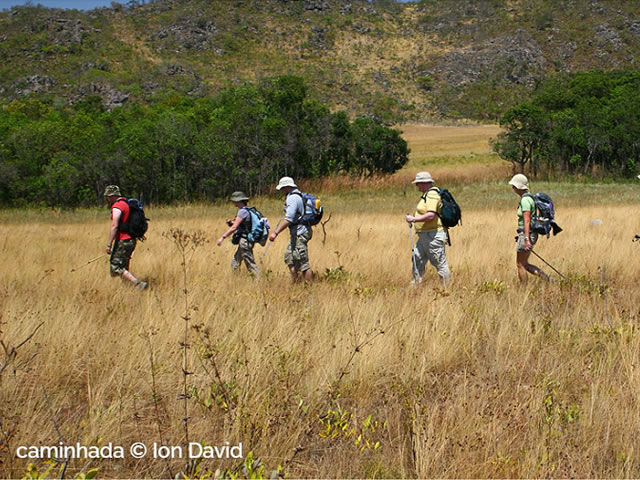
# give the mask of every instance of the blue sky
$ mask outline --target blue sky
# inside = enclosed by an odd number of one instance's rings
[[[46,7],[53,8],[63,8],[85,10],[106,6],[111,7],[111,0],[34,0],[30,3],[34,5],[40,4]],[[28,2],[25,0],[0,0],[0,9],[8,9],[16,5],[23,5]],[[126,4],[128,0],[119,0],[117,3]],[[397,0],[400,1],[409,1],[407,0]]]
[[[111,0],[37,0],[30,2],[34,5],[40,4],[46,7],[53,8],[61,8],[85,10],[106,6],[111,6]],[[7,9],[17,5],[23,5],[28,2],[24,0],[0,0],[0,9]],[[126,1],[122,1],[118,3],[126,3]]]

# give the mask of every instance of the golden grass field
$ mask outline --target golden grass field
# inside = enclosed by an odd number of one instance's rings
[[[640,245],[630,241],[640,229],[636,216],[640,185],[531,183],[553,195],[563,234],[538,242],[535,250],[567,278],[546,285],[533,278],[520,289],[515,270],[516,197],[507,185],[510,167],[496,180],[494,167],[468,175],[477,166],[463,157],[473,154],[486,157],[488,165],[504,169],[472,127],[423,128],[423,135],[451,138],[455,145],[430,146],[433,157],[450,157],[430,165],[429,154],[411,160],[410,167],[389,179],[314,182],[331,217],[324,230],[316,227],[309,253],[317,281],[309,285],[292,284],[282,260],[286,234],[268,248],[259,278],[231,274],[232,244],[214,245],[234,211],[231,204],[149,208],[150,237],[135,250],[131,270],[151,286],[143,293],[109,277],[107,257],[86,263],[102,253],[108,234],[108,210],[1,212],[0,302],[0,477],[22,477],[32,462],[40,474],[49,467],[43,460],[17,458],[17,447],[81,443],[86,446],[123,446],[125,459],[70,460],[65,475],[68,479],[96,468],[100,478],[235,477],[272,477],[274,470],[289,478],[568,478],[628,478],[640,476],[640,349],[638,289]],[[409,183],[415,171],[426,166],[437,179],[452,179],[453,191],[463,210],[463,225],[452,230],[453,244],[447,251],[453,279],[447,291],[441,289],[431,266],[420,288],[408,288],[411,277],[410,236],[403,214],[412,211],[420,196]],[[127,449],[135,442],[179,447],[193,441],[211,446],[242,445],[243,459],[205,459],[196,467],[186,459],[132,458]],[[274,195],[253,202],[276,224],[282,199]],[[411,146],[429,144],[415,125],[407,136]],[[184,232],[186,263],[170,234],[177,231]],[[256,258],[260,261],[265,249],[256,246]],[[60,463],[47,476],[59,477]],[[553,273],[533,256],[533,262]]]

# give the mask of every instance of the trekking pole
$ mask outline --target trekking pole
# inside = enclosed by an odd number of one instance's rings
[[[417,267],[415,259],[415,249],[413,236],[412,225],[410,222],[408,225],[409,226],[409,230],[411,246],[411,254],[413,269],[413,277],[416,282],[417,280]]]
[[[535,255],[541,260],[555,272],[561,277],[561,278],[566,280],[566,277],[562,274],[555,268],[550,264],[536,252],[532,249],[529,251],[531,252]]]
[[[258,266],[259,270],[261,273],[263,261],[270,246],[272,242],[272,241],[268,239],[267,241],[267,245],[262,255]],[[281,222],[284,217],[284,212],[279,219],[276,225],[274,230],[278,230],[277,229]]]
[[[94,262],[103,257],[109,255],[105,253],[104,253],[88,261],[88,262],[77,268],[72,268],[71,271],[72,272],[76,271]]]

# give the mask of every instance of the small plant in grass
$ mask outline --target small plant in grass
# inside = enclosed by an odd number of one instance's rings
[[[478,288],[478,291],[484,293],[494,293],[497,295],[502,295],[507,288],[508,288],[507,284],[503,281],[495,279],[496,280],[487,281],[483,282]]]
[[[25,472],[22,477],[24,479],[30,479],[34,480],[39,479],[46,479],[58,477],[63,478],[62,475],[64,464],[59,464],[52,460],[49,460],[43,464],[44,470],[40,471],[38,469],[33,463],[29,463]],[[85,472],[81,472],[72,478],[80,480],[88,480],[97,478],[98,470],[99,469],[95,468]]]
[[[254,479],[258,480],[270,478],[284,478],[284,471],[283,467],[279,465],[275,470],[269,472],[260,458],[255,458],[253,452],[250,451],[247,456],[241,464],[234,468],[221,470],[219,469],[214,472],[213,477],[215,479]]]
[[[381,446],[381,442],[377,438],[376,432],[386,426],[386,422],[381,423],[376,420],[372,420],[372,415],[369,415],[361,424],[355,421],[354,414],[339,408],[334,409],[328,409],[327,413],[319,418],[322,426],[319,436],[331,440],[348,439],[358,451],[371,450],[376,450]]]

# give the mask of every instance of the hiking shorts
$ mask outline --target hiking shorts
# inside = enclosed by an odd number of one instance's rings
[[[311,269],[308,256],[308,248],[307,244],[313,234],[308,230],[303,233],[296,235],[292,235],[284,255],[284,261],[290,268],[293,267],[295,271],[304,272]]]
[[[136,239],[127,239],[125,240],[116,241],[111,254],[110,261],[110,273],[113,277],[122,275],[124,272],[129,270],[129,265],[132,254],[136,246]]]
[[[523,231],[517,231],[518,235],[516,239],[517,243],[517,253],[527,253],[531,251],[525,249],[525,236]],[[531,231],[529,237],[532,247],[534,246],[537,241],[538,237],[538,233]]]

